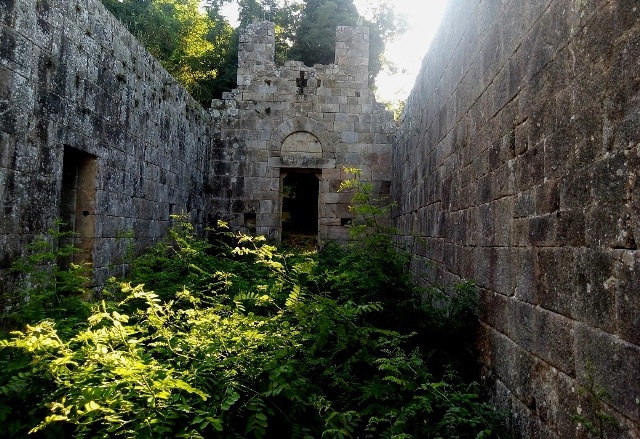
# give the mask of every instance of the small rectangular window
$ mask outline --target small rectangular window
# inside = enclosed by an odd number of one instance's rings
[[[256,231],[257,216],[255,212],[247,212],[245,213],[244,214],[244,225],[248,230],[251,233],[255,233]]]

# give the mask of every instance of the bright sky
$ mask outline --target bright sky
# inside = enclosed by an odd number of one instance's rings
[[[387,44],[385,56],[388,60],[395,64],[395,72],[381,71],[376,81],[377,89],[376,96],[378,101],[385,102],[404,100],[412,88],[422,60],[428,49],[430,43],[437,30],[448,0],[393,0],[397,12],[405,16],[409,26],[408,31],[395,41]],[[225,5],[223,11],[233,26],[237,26],[238,7],[234,4]],[[366,15],[366,5],[368,0],[353,0],[361,14]]]

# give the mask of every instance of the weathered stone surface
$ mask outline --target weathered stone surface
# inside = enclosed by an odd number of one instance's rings
[[[607,402],[635,423],[640,422],[640,348],[636,345],[624,342],[617,337],[597,329],[593,329],[586,325],[580,324],[576,326],[576,373],[581,386],[586,387],[592,385],[605,390],[609,396]]]
[[[121,231],[134,230],[141,243],[156,241],[169,226],[169,211],[191,213],[195,220],[204,209],[203,184],[208,171],[209,127],[210,116],[187,94],[106,10],[99,1],[65,2],[14,0],[0,3],[0,195],[2,203],[0,235],[3,243],[0,250],[4,268],[36,235],[44,233],[57,216],[73,220],[72,228],[91,239],[79,236],[77,244],[89,246],[87,260],[93,261],[96,284],[100,284],[109,274],[109,269],[123,253],[124,247],[115,238]],[[79,223],[75,214],[70,217],[62,200],[70,194],[63,175],[63,163],[70,157],[94,157],[96,170],[77,190],[85,195],[75,197],[74,205],[87,213],[89,222]],[[80,166],[80,174],[90,168]]]
[[[404,237],[416,234],[430,242],[439,242],[438,251],[426,252],[435,270],[417,274],[425,283],[468,276],[471,271],[481,287],[482,319],[486,334],[480,339],[487,376],[495,377],[487,383],[497,403],[513,411],[512,425],[518,437],[585,437],[585,430],[572,420],[578,402],[577,389],[584,385],[587,357],[594,363],[597,382],[613,396],[603,403],[627,430],[607,431],[607,437],[637,437],[639,433],[637,391],[639,327],[638,302],[640,297],[637,238],[640,234],[640,199],[638,195],[640,82],[639,75],[640,8],[635,2],[596,0],[578,3],[555,0],[495,2],[460,0],[451,4],[406,105],[394,150],[394,182],[392,196],[399,202],[394,212],[396,226]],[[415,213],[428,208],[430,218],[442,218],[443,227],[438,232],[415,221]],[[549,394],[548,409],[541,410],[539,393]]]
[[[336,182],[350,177],[342,174],[337,178],[334,173],[347,165],[362,169],[362,176],[376,188],[382,187],[382,183],[391,181],[391,135],[394,127],[391,115],[376,103],[367,83],[368,33],[366,28],[338,27],[336,35],[336,64],[309,67],[298,61],[287,61],[284,66],[276,66],[274,59],[274,24],[265,22],[251,24],[242,33],[239,52],[238,89],[225,95],[224,100],[212,102],[214,123],[220,132],[221,141],[215,149],[215,179],[243,175],[246,179],[231,190],[216,190],[214,196],[215,215],[228,219],[232,226],[245,226],[243,217],[228,211],[229,204],[242,202],[245,208],[258,202],[269,201],[270,211],[256,217],[257,229],[279,240],[289,211],[283,214],[284,176],[293,173],[315,172],[319,179],[318,206],[318,237],[322,240],[346,240],[348,236],[346,225],[353,215],[345,215],[343,206],[349,202],[349,194],[336,194]],[[234,143],[241,145],[241,154],[231,154]],[[235,167],[241,161],[252,164],[244,169]],[[274,176],[274,180],[264,180],[265,174]],[[222,189],[221,184],[214,183],[216,188]],[[373,195],[381,195],[381,189]]]
[[[617,333],[622,339],[640,346],[640,294],[636,294],[640,289],[640,256],[637,251],[620,250],[614,253],[615,260],[614,265],[614,274],[607,286],[615,288],[616,293],[616,317]]]

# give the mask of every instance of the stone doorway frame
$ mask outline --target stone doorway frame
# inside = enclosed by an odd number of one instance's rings
[[[67,231],[73,232],[73,237],[68,241],[83,252],[75,254],[69,262],[80,263],[92,263],[96,237],[96,217],[95,213],[96,201],[97,169],[98,165],[97,156],[88,153],[65,144],[63,155],[60,201],[60,217],[64,223],[63,228]]]
[[[284,229],[283,223],[285,219],[283,214],[284,198],[284,179],[288,176],[294,174],[313,174],[318,181],[318,192],[315,194],[317,202],[317,222],[316,227],[317,231],[316,235],[316,239],[319,239],[320,229],[320,222],[321,204],[320,206],[321,197],[322,169],[318,168],[309,168],[305,167],[295,168],[286,168],[280,168],[279,177],[279,210],[280,222],[279,226],[280,234],[280,240],[282,241]]]

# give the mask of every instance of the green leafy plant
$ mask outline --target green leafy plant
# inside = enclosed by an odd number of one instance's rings
[[[464,280],[453,286],[434,286],[430,288],[418,288],[413,282],[409,268],[411,257],[408,253],[398,249],[395,244],[396,229],[388,225],[387,219],[393,204],[383,197],[375,197],[372,184],[363,180],[361,171],[356,168],[346,168],[345,172],[353,176],[340,185],[339,191],[352,191],[350,210],[356,214],[350,230],[354,242],[347,247],[329,243],[318,254],[318,271],[321,288],[330,291],[339,291],[342,297],[347,297],[352,300],[376,300],[383,304],[386,313],[372,318],[372,324],[405,333],[429,334],[424,337],[416,337],[410,344],[428,354],[430,366],[442,374],[451,364],[467,378],[475,377],[477,357],[474,346],[474,337],[477,321],[477,292],[473,282]]]
[[[120,230],[116,232],[116,240],[115,242],[116,254],[110,262],[109,267],[110,273],[113,273],[118,276],[124,277],[129,272],[131,264],[135,260],[136,250],[136,242],[133,230]]]
[[[620,426],[615,418],[608,410],[605,403],[610,397],[607,391],[595,382],[593,367],[592,363],[588,361],[585,368],[584,383],[578,388],[578,392],[582,399],[585,407],[581,407],[579,413],[573,416],[573,420],[581,426],[593,437],[600,439],[605,439],[607,429],[619,431]]]
[[[55,319],[57,323],[59,337],[69,338],[85,324],[91,308],[86,300],[91,294],[89,283],[90,265],[71,262],[81,251],[72,245],[73,233],[64,230],[65,225],[58,219],[44,236],[39,237],[27,246],[24,256],[12,264],[11,270],[16,279],[16,287],[6,298],[2,311],[1,325],[5,329],[34,324],[45,319]],[[0,353],[0,399],[0,431],[11,437],[23,437],[46,413],[45,406],[33,405],[33,401],[44,401],[55,387],[52,376],[37,365],[31,363],[28,351],[3,349]],[[64,429],[57,426],[41,437],[65,437]],[[7,338],[6,334],[0,334],[0,339]]]
[[[476,383],[462,380],[447,356],[435,354],[441,347],[422,342],[442,325],[473,312],[473,307],[460,298],[473,287],[458,287],[459,297],[437,298],[438,308],[420,300],[419,293],[403,270],[404,255],[396,255],[393,265],[383,258],[371,258],[366,245],[382,246],[380,239],[348,247],[329,246],[320,253],[281,251],[262,238],[232,232],[221,222],[206,241],[196,237],[186,219],[176,218],[170,237],[133,262],[129,279],[111,281],[101,302],[93,304],[91,315],[72,335],[62,337],[58,328],[65,325],[64,318],[31,324],[0,343],[0,351],[8,362],[19,360],[29,371],[13,377],[0,390],[0,407],[6,403],[9,390],[42,382],[45,389],[9,437],[23,437],[28,430],[37,437],[114,437],[265,438],[269,437],[320,438],[378,437],[383,438],[500,437],[500,413],[480,400]],[[437,322],[430,326],[419,323],[431,317]],[[434,358],[447,359],[446,363],[434,365]],[[368,279],[379,270],[383,275]]]
[[[396,229],[388,225],[389,221],[389,213],[393,205],[384,197],[374,197],[373,184],[362,179],[362,170],[354,167],[348,167],[343,170],[352,177],[343,181],[339,187],[338,192],[349,192],[353,193],[349,209],[356,215],[350,226],[350,234],[352,238],[368,245],[374,244],[376,240],[383,240],[384,244],[395,234]]]
[[[10,295],[10,299],[4,306],[1,324],[5,327],[34,323],[46,318],[51,318],[64,320],[71,331],[73,326],[83,321],[88,316],[89,308],[85,300],[92,293],[88,287],[90,280],[90,265],[86,263],[74,263],[72,259],[82,251],[73,245],[73,232],[65,231],[63,222],[58,219],[48,231],[46,235],[39,237],[27,245],[24,256],[12,264],[11,271],[17,278],[17,285]]]

